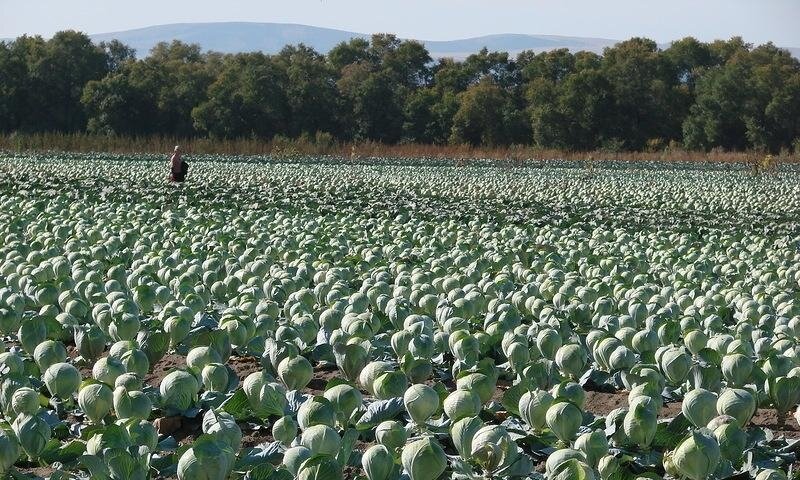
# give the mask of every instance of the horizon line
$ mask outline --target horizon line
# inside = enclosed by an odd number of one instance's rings
[[[91,37],[100,36],[105,36],[155,28],[176,26],[211,25],[267,25],[305,27],[332,31],[360,36],[369,36],[382,33],[395,35],[400,39],[417,41],[423,43],[438,43],[463,41],[502,36],[518,36],[563,39],[583,39],[616,42],[622,42],[626,39],[572,35],[524,33],[508,32],[487,34],[468,37],[454,38],[443,40],[430,40],[401,36],[393,32],[379,31],[370,33],[358,32],[338,28],[290,22],[225,21],[209,22],[175,22],[149,25],[120,30],[92,33],[77,29],[66,28],[57,31],[75,30],[86,34]],[[763,45],[769,43],[788,49],[796,49],[800,47],[779,45],[772,41],[761,43],[750,43],[741,35],[734,35],[728,38],[717,38],[704,42],[708,43],[719,40],[725,41],[738,36],[751,45]],[[0,41],[7,41],[24,36],[41,36],[45,38],[52,38],[53,34],[47,36],[40,34],[32,34],[27,32],[14,36],[0,36]],[[692,35],[663,42],[646,36],[633,36],[628,38],[648,38],[660,45],[668,45],[677,40],[684,38],[698,38]]]

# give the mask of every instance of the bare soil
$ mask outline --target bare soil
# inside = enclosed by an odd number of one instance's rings
[[[47,478],[51,476],[56,470],[52,468],[48,467],[33,467],[31,468],[18,468],[18,471],[28,476],[32,479],[43,478]]]
[[[186,359],[184,356],[173,353],[171,354],[167,354],[154,365],[152,366],[151,371],[144,379],[145,383],[154,387],[158,388],[162,380],[172,369],[186,366]]]
[[[800,427],[792,417],[791,413],[787,414],[785,425],[779,425],[777,411],[770,408],[759,408],[752,420],[754,425],[772,430],[776,437],[782,436],[788,439],[800,439]],[[627,406],[627,392],[623,391],[614,393],[587,391],[586,396],[585,410],[596,415],[605,415],[614,409]],[[658,418],[673,418],[681,412],[681,402],[672,402],[664,405]]]
[[[249,374],[263,370],[260,360],[258,358],[251,356],[246,356],[242,357],[238,356],[232,356],[226,363],[236,372],[241,383]]]
[[[271,433],[270,429],[266,428],[255,430],[249,430],[245,434],[246,425],[239,424],[243,431],[242,444],[242,448],[251,448],[261,444],[274,442],[275,440]]]
[[[307,393],[314,395],[320,395],[324,393],[327,383],[335,378],[344,379],[343,375],[339,370],[334,367],[326,366],[316,366],[314,369],[314,373],[312,379],[304,391]],[[368,395],[365,391],[361,391],[363,395]]]

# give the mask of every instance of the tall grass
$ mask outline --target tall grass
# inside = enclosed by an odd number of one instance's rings
[[[181,145],[184,151],[190,154],[260,155],[286,156],[327,155],[349,158],[384,157],[448,158],[467,162],[472,159],[497,159],[518,163],[556,159],[588,161],[663,161],[686,162],[725,162],[748,163],[758,168],[764,164],[766,155],[762,152],[753,151],[733,152],[716,149],[709,152],[687,151],[673,146],[657,150],[632,152],[592,151],[567,151],[524,146],[491,147],[463,145],[387,144],[369,141],[363,142],[338,142],[328,135],[306,136],[294,139],[279,137],[269,140],[244,138],[224,140],[205,138],[177,138],[157,135],[137,137],[105,136],[76,133],[72,134],[56,133],[0,134],[0,150],[21,152],[30,151],[104,152],[115,153],[170,153],[175,145]],[[790,153],[784,152],[769,158],[771,163],[800,163],[800,152]]]

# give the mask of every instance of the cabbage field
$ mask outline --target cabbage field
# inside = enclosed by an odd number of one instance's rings
[[[0,472],[8,478],[95,479],[265,480],[606,479],[797,479],[800,430],[795,414],[800,392],[800,168],[789,165],[759,176],[742,164],[548,163],[513,165],[500,162],[391,159],[192,157],[188,183],[168,185],[166,159],[147,155],[5,154],[0,158]]]

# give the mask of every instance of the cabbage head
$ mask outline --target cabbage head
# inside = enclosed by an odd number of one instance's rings
[[[198,398],[198,393],[200,389],[197,379],[193,374],[185,371],[177,370],[165,376],[160,385],[161,402],[164,407],[170,409],[182,412],[192,407]]]
[[[227,444],[211,436],[201,435],[181,456],[178,462],[178,480],[226,480],[234,466],[235,454]]]
[[[672,456],[672,461],[676,469],[684,476],[692,480],[703,480],[708,478],[716,469],[719,463],[721,455],[719,445],[714,437],[695,429],[691,434],[678,445]]]
[[[402,448],[401,461],[403,467],[411,480],[436,480],[445,470],[447,466],[447,458],[442,448],[434,438],[430,437],[426,437],[406,445]]]
[[[78,397],[78,403],[81,409],[94,424],[100,424],[105,417],[110,412],[113,405],[113,394],[110,388],[106,385],[102,383],[95,383],[84,386],[79,392]]]

